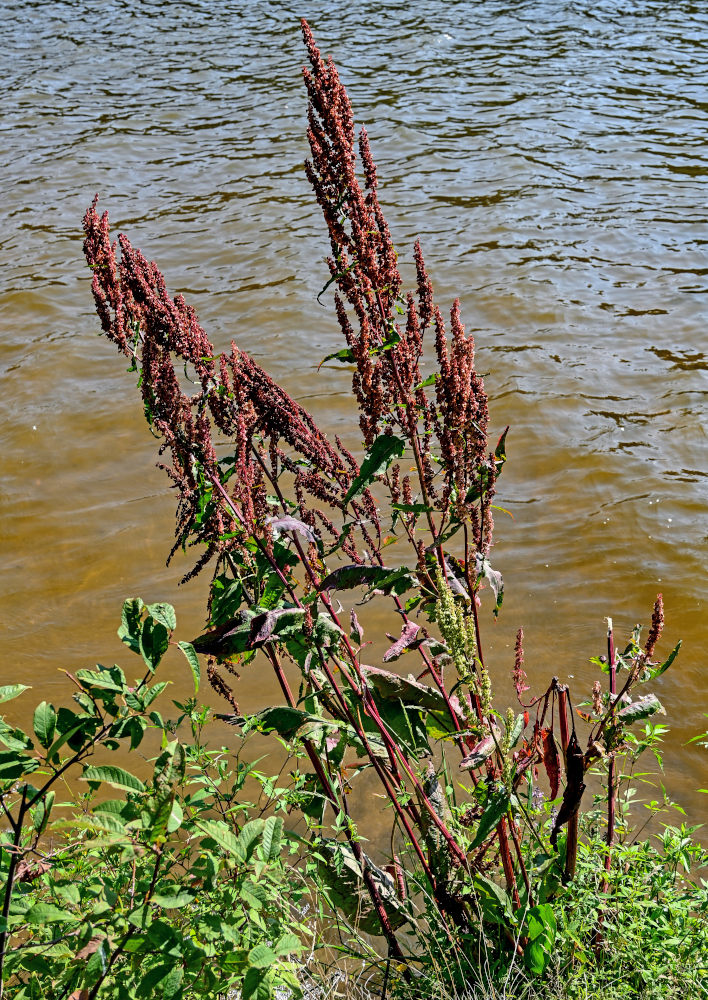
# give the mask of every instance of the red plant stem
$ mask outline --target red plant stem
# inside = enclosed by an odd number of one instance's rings
[[[363,878],[392,953],[400,960],[404,959],[403,953],[397,940],[377,887],[368,869],[365,858],[358,842],[352,835],[350,824],[346,824],[344,828],[345,835],[360,866]],[[335,808],[339,811],[339,805],[336,793],[311,741],[303,739],[303,744],[323,790]],[[283,672],[282,666],[274,649],[270,648],[266,651],[290,707],[296,707],[296,703]]]
[[[398,757],[432,820],[443,836],[451,853],[460,865],[465,863],[466,856],[436,812],[411,768],[405,756],[390,735],[377,710],[369,692],[366,679],[362,673],[357,657],[328,597],[320,591],[320,599],[334,622],[340,627],[344,644],[361,686],[360,692],[351,681],[347,672],[345,676],[379,730],[393,764]],[[318,649],[320,663],[341,704],[346,717],[356,732],[399,815],[403,814],[395,792],[391,787],[378,759],[371,749],[362,728],[351,712],[332,674],[325,655]],[[265,547],[260,545],[262,551],[292,596],[298,607],[302,607],[290,584]],[[218,478],[212,474],[210,479],[230,508],[242,523],[239,512]],[[311,578],[313,585],[317,586],[317,579],[309,563],[300,549],[304,566]],[[394,772],[393,778],[400,784],[400,776]],[[364,692],[370,695],[364,699]]]
[[[513,867],[506,828],[506,820],[503,816],[497,828],[500,847],[500,855],[507,886],[507,890],[512,896],[516,908],[520,907],[520,899],[514,872]]]
[[[523,858],[520,842],[516,825],[510,812],[508,818],[509,827],[514,845],[515,851],[527,893],[528,907],[534,906],[529,876]]]
[[[615,772],[616,772],[614,755],[611,755],[608,767],[608,825],[606,841],[608,849],[605,856],[604,868],[609,873],[611,866],[611,849],[614,839],[616,801]],[[609,618],[607,639],[608,645],[609,683],[610,693],[610,699],[612,716],[614,715],[616,700],[616,661],[612,622]],[[608,891],[608,884],[606,878],[602,886],[604,891]]]

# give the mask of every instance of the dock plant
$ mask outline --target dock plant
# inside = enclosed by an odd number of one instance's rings
[[[305,167],[329,235],[326,284],[345,346],[323,360],[349,367],[362,447],[361,458],[320,428],[314,418],[236,343],[219,355],[181,294],[170,297],[163,274],[123,235],[112,243],[107,213],[99,215],[95,198],[84,218],[86,259],[93,273],[93,294],[103,333],[131,363],[149,426],[160,437],[163,466],[177,497],[175,546],[194,556],[185,581],[204,571],[211,574],[207,625],[191,647],[206,660],[206,678],[224,702],[223,722],[274,734],[291,754],[287,808],[303,817],[309,859],[316,859],[319,883],[346,923],[383,937],[395,980],[410,989],[430,948],[463,956],[449,975],[453,985],[474,966],[493,969],[496,980],[511,963],[540,978],[553,968],[562,905],[589,853],[600,866],[602,903],[592,917],[587,953],[602,962],[612,930],[613,899],[623,884],[617,865],[626,829],[627,769],[642,751],[656,751],[660,733],[653,716],[664,711],[655,693],[637,693],[672,665],[678,645],[664,658],[655,656],[664,623],[660,594],[644,641],[639,626],[621,651],[609,624],[606,654],[595,661],[603,675],[580,706],[556,677],[535,697],[526,682],[522,631],[518,634],[514,664],[494,663],[494,673],[514,671],[509,691],[493,692],[483,628],[502,608],[504,587],[493,549],[497,485],[507,459],[507,430],[490,442],[488,398],[457,299],[446,314],[436,301],[420,241],[411,249],[416,283],[405,289],[394,243],[380,203],[378,177],[367,133],[356,129],[352,107],[332,59],[323,58],[305,21],[308,160]],[[374,781],[391,817],[389,846],[366,843],[366,818],[350,807],[350,788],[364,771]],[[245,713],[239,703],[238,676],[268,667],[278,680],[283,701]],[[391,609],[386,652],[373,663],[370,610]],[[603,817],[586,789],[601,776]],[[581,840],[589,823],[601,839]]]

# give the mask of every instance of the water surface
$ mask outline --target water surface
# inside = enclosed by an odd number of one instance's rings
[[[594,676],[587,657],[602,651],[607,614],[624,630],[648,618],[656,592],[665,594],[668,645],[683,636],[685,651],[656,688],[668,710],[670,791],[706,819],[706,758],[682,745],[708,723],[707,645],[708,486],[706,312],[706,169],[708,13],[689,2],[532,2],[287,3],[197,2],[19,3],[3,0],[0,27],[6,69],[0,166],[0,401],[3,677],[34,684],[36,699],[69,697],[64,669],[130,657],[114,636],[121,600],[130,594],[176,603],[183,638],[201,628],[207,579],[177,590],[186,563],[166,570],[174,506],[122,359],[99,337],[81,250],[80,218],[97,190],[113,224],[161,265],[170,286],[192,301],[218,350],[236,338],[328,426],[359,448],[345,370],[314,365],[341,344],[332,311],[314,300],[326,279],[324,230],[303,172],[305,107],[298,17],[307,15],[323,50],[334,54],[378,161],[382,195],[407,277],[413,240],[420,236],[441,306],[459,295],[492,399],[493,427],[512,426],[500,501],[514,516],[499,515],[494,563],[506,575],[507,595],[501,622],[487,627],[486,647],[500,696],[508,691],[515,629],[526,628],[528,676],[540,688],[553,673],[587,691]],[[255,710],[275,688],[264,667],[253,668],[241,680],[241,703]],[[188,694],[188,672],[175,660],[175,695]]]

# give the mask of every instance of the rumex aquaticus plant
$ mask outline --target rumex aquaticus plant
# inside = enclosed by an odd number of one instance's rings
[[[218,357],[194,313],[181,296],[169,297],[163,275],[123,236],[111,243],[107,214],[98,216],[95,199],[84,218],[86,259],[94,273],[92,290],[103,329],[137,371],[146,418],[161,438],[166,470],[178,494],[175,550],[197,548],[198,558],[185,580],[210,566],[209,629],[194,642],[212,686],[230,705],[229,721],[274,732],[293,749],[293,803],[309,818],[314,846],[337,903],[352,920],[386,937],[390,957],[405,959],[398,928],[417,922],[416,893],[429,899],[442,938],[455,939],[496,927],[502,947],[523,958],[531,972],[544,972],[552,952],[556,924],[550,902],[575,872],[580,810],[588,770],[601,762],[607,778],[606,867],[611,866],[618,781],[615,759],[625,751],[628,727],[662,709],[653,694],[633,701],[634,687],[667,669],[678,649],[660,666],[652,660],[664,618],[658,598],[647,643],[641,648],[638,631],[620,656],[609,628],[606,692],[596,684],[582,737],[567,687],[553,679],[542,696],[528,700],[520,632],[513,676],[521,710],[501,713],[494,707],[481,630],[482,614],[498,613],[503,597],[502,577],[490,564],[496,484],[506,459],[506,430],[493,447],[488,441],[488,398],[456,300],[447,323],[436,303],[419,242],[414,246],[415,288],[404,291],[395,248],[379,201],[377,173],[365,129],[356,134],[352,108],[333,61],[323,59],[304,20],[310,151],[306,169],[331,239],[328,280],[346,347],[327,358],[350,365],[365,454],[361,464],[337,437],[330,441],[308,413],[236,344]],[[365,853],[347,795],[352,775],[365,768],[374,773],[389,805],[394,833],[390,870],[379,869]],[[234,678],[258,656],[274,670],[286,702],[244,718],[237,703]],[[366,607],[372,601],[389,601],[395,626],[383,664],[405,655],[417,664],[407,678],[365,660]],[[559,807],[550,825],[531,806],[540,780]],[[334,596],[345,591],[361,598],[348,614]],[[179,374],[183,368],[193,384],[188,394]],[[460,769],[469,789],[449,776]],[[404,866],[394,845],[409,855]]]

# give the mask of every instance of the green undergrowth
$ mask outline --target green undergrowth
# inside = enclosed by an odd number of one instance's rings
[[[329,841],[312,829],[308,839],[291,829],[294,804],[303,805],[296,741],[292,741],[289,773],[271,776],[245,758],[249,737],[230,731],[231,751],[218,745],[226,734],[225,725],[194,699],[166,704],[166,682],[155,677],[169,646],[184,653],[198,689],[201,668],[190,644],[172,640],[176,623],[171,606],[125,603],[119,635],[140,659],[141,677],[131,681],[119,666],[79,670],[71,676],[76,688],[71,706],[37,705],[30,733],[0,719],[0,802],[4,814],[1,858],[3,914],[0,926],[3,996],[17,1000],[29,998],[233,998],[271,1000],[373,997],[556,1000],[698,997],[708,996],[708,884],[696,877],[708,860],[690,828],[666,825],[660,838],[617,845],[609,873],[601,863],[604,842],[589,836],[581,840],[574,881],[549,893],[549,900],[500,920],[492,902],[482,897],[496,882],[479,883],[478,901],[489,917],[474,934],[447,933],[424,889],[409,882],[409,916],[402,934],[409,960],[387,959],[376,939],[364,935],[368,913],[351,857],[338,858],[337,878],[331,878]],[[552,868],[541,849],[525,859],[530,871]],[[27,696],[24,684],[0,687],[3,702]],[[141,754],[150,733],[159,738],[160,751],[152,760]],[[537,943],[543,976],[528,966]]]

